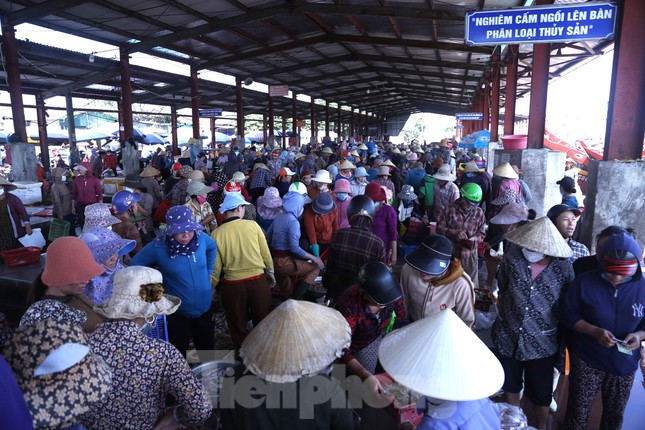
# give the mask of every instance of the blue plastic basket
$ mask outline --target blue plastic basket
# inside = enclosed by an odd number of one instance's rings
[[[168,341],[168,333],[167,326],[166,315],[161,315],[156,318],[155,325],[149,330],[145,334],[149,337],[158,339]]]

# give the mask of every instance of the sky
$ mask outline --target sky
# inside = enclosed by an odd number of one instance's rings
[[[607,112],[613,53],[613,51],[595,59],[557,79],[550,82],[548,95],[546,127],[565,140],[588,139],[603,139],[604,135]],[[57,33],[54,38],[51,30],[29,24],[22,24],[16,27],[16,37],[45,45],[54,46],[50,41],[56,41],[55,46],[88,54],[88,62],[91,55],[114,59],[118,59],[118,48],[67,34]],[[160,67],[170,72],[189,76],[189,67],[183,64],[153,57],[142,53],[134,53],[131,57],[131,64],[147,67]],[[426,130],[438,130],[442,135],[446,127],[454,126],[454,118],[426,113],[413,115],[409,121],[410,126],[419,115],[427,123]],[[235,86],[234,77],[214,72],[200,72],[200,78],[216,80]],[[529,95],[517,101],[516,113],[527,115],[529,110]],[[50,111],[49,119],[52,128],[57,128],[56,121],[65,115],[64,111]],[[46,100],[48,106],[64,106],[64,96]],[[255,82],[249,87],[266,92],[268,86]],[[25,114],[28,119],[35,120],[35,110],[27,108]],[[0,108],[0,116],[11,116],[11,108]],[[9,102],[8,92],[0,92],[0,102]],[[25,104],[34,104],[34,97],[25,95]],[[81,108],[87,102],[75,100],[75,109]],[[10,121],[4,121],[4,128],[14,128]],[[298,95],[301,100],[308,101],[310,97]]]

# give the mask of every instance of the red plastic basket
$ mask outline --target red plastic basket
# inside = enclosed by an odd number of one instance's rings
[[[16,249],[0,252],[0,255],[4,260],[7,265],[11,267],[16,267],[29,265],[38,263],[40,260],[41,248],[37,247],[29,246],[31,247],[16,248]]]

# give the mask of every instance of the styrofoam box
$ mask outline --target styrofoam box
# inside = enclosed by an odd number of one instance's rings
[[[42,184],[41,182],[17,182],[12,183],[19,188],[11,191],[11,193],[19,197],[24,205],[28,205],[36,203],[40,203],[42,200],[41,190]]]
[[[109,195],[113,195],[117,192],[123,190],[123,182],[125,181],[125,177],[107,177],[102,180],[102,185],[104,194]]]

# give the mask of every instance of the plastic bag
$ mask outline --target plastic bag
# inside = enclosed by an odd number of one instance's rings
[[[483,312],[480,310],[475,310],[476,318],[476,326],[477,330],[486,330],[491,328],[497,316],[497,308],[493,303],[490,307],[488,312]]]
[[[520,407],[514,406],[507,403],[497,403],[500,412],[501,430],[535,430],[535,428],[528,426],[526,416]]]
[[[40,228],[34,228],[31,235],[26,235],[20,238],[19,239],[20,243],[25,247],[33,246],[35,247],[44,248],[46,241],[42,233]]]

